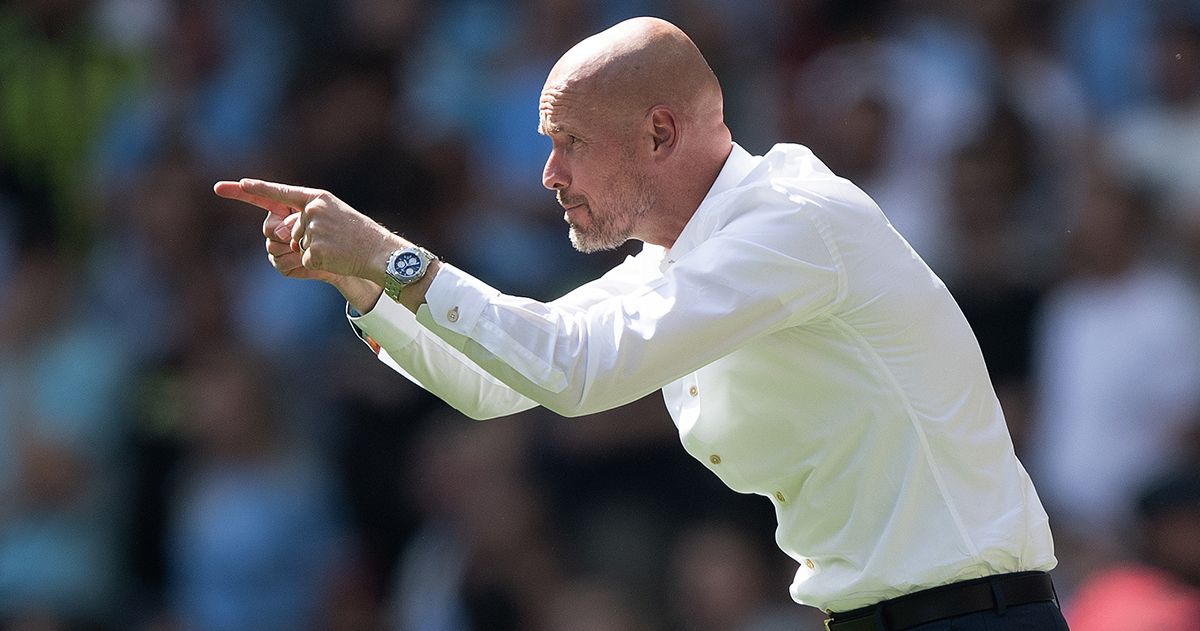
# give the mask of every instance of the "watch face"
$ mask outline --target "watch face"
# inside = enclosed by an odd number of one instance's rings
[[[412,279],[418,274],[422,266],[422,262],[417,253],[410,251],[402,251],[393,258],[392,271],[393,275],[401,279]]]

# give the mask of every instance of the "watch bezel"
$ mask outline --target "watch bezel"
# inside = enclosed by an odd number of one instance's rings
[[[398,281],[402,283],[410,283],[420,278],[427,264],[426,260],[416,248],[404,248],[393,252],[389,259],[389,274]],[[407,261],[411,258],[416,260],[416,268],[410,273],[404,273],[412,265]]]
[[[425,276],[432,260],[437,260],[437,256],[418,246],[413,246],[395,250],[390,253],[385,264],[385,280],[384,291],[392,299],[398,301],[400,292],[405,287],[419,281]],[[399,259],[406,254],[412,254],[416,256],[419,264],[417,270],[410,275],[404,274],[396,268]]]

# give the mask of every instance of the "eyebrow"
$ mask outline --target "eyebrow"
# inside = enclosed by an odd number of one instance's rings
[[[564,130],[561,125],[548,123],[544,117],[539,117],[539,121],[537,127],[537,134],[548,136],[554,134],[560,133]]]

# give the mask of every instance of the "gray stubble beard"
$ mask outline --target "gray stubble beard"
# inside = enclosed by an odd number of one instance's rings
[[[592,222],[591,229],[585,232],[574,224],[569,224],[569,237],[573,247],[579,252],[587,254],[616,249],[632,238],[638,223],[650,210],[654,204],[654,197],[645,178],[638,176],[636,196],[627,203],[617,205],[621,210],[620,214],[600,217],[593,213],[590,204],[588,208],[588,215]]]

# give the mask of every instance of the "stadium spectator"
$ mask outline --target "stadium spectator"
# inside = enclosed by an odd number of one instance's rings
[[[1068,277],[1048,295],[1039,318],[1035,348],[1037,411],[1030,443],[1030,471],[1037,476],[1049,510],[1063,523],[1062,532],[1084,531],[1088,542],[1077,552],[1103,555],[1119,546],[1119,531],[1129,516],[1130,498],[1156,469],[1183,456],[1183,434],[1200,407],[1200,297],[1184,273],[1149,249],[1154,215],[1145,198],[1121,186],[1102,170],[1095,170],[1074,199]]]
[[[1066,613],[1073,631],[1187,631],[1195,628],[1200,618],[1200,471],[1197,467],[1180,468],[1158,478],[1143,489],[1137,501],[1138,526],[1135,538],[1139,558],[1124,559],[1110,564],[1090,577],[1077,591]]]

